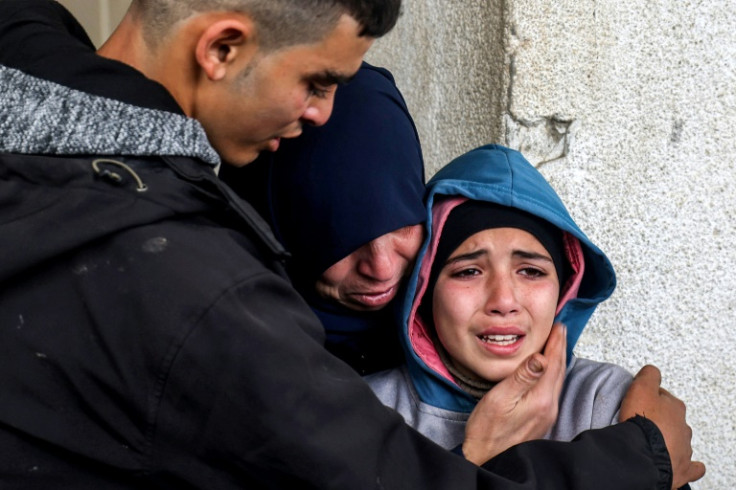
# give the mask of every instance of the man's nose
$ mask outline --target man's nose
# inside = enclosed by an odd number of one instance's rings
[[[323,97],[311,97],[307,108],[302,116],[302,120],[314,126],[320,126],[325,124],[330,116],[333,108],[335,93],[334,89]]]

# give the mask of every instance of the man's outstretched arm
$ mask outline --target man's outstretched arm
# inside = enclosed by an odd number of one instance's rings
[[[228,462],[221,466],[228,480],[247,486],[257,481],[271,487],[349,488],[353,489],[386,488],[529,490],[552,489],[651,489],[670,484],[669,473],[661,474],[661,466],[669,470],[669,455],[665,449],[656,450],[646,432],[632,421],[597,431],[590,431],[575,442],[534,441],[513,447],[481,467],[443,449],[404,424],[400,416],[382,405],[352,369],[327,353],[312,334],[320,329],[316,319],[286,283],[266,273],[243,283],[218,298],[179,351],[175,368],[170,372],[161,405],[157,434],[160,462],[170,471],[178,471],[182,480],[193,481],[201,476],[199,457]],[[177,457],[179,446],[169,449],[172,442],[184,439],[188,448],[198,448],[183,466]],[[179,406],[183,392],[207,410],[204,418],[199,410],[181,410]],[[660,433],[651,422],[645,421],[655,437]],[[544,373],[554,363],[544,358]],[[526,410],[526,403],[517,404]]]

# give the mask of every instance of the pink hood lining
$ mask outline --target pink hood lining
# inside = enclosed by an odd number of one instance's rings
[[[414,299],[408,319],[409,327],[408,335],[411,346],[418,357],[430,368],[452,383],[456,384],[440,357],[435,348],[428,327],[416,313],[421,299],[425,293],[441,232],[451,210],[469,199],[464,197],[449,197],[437,202],[433,205],[432,212],[433,217],[431,235],[432,239],[422,260],[418,277]],[[565,252],[573,272],[566,282],[556,310],[557,316],[568,301],[577,297],[584,273],[585,265],[582,247],[578,239],[567,232],[563,232],[563,237]]]

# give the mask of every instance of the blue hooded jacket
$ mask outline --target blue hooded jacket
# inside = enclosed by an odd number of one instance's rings
[[[615,287],[615,275],[612,265],[603,252],[593,244],[574,222],[557,194],[538,171],[519,152],[497,145],[487,145],[469,152],[454,160],[434,175],[427,185],[426,208],[429,218],[426,224],[428,235],[420,250],[415,268],[410,278],[403,304],[401,340],[405,349],[408,375],[413,389],[419,400],[427,405],[452,412],[470,413],[478,401],[459,387],[442,363],[426,328],[416,314],[426,288],[435,248],[441,232],[441,224],[451,209],[466,199],[486,201],[522,210],[544,219],[565,232],[565,253],[573,271],[562,291],[556,321],[564,323],[568,329],[568,360],[574,362],[572,355],[574,346],[597,305],[611,295]],[[368,379],[381,398],[381,392],[388,390],[386,382]],[[621,369],[616,368],[624,381],[630,377]],[[598,366],[604,364],[583,360]]]

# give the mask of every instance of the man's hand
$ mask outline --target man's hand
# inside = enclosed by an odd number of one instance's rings
[[[679,488],[687,483],[700,479],[705,473],[705,466],[702,462],[692,461],[692,449],[691,444],[692,430],[687,424],[685,418],[686,407],[684,403],[660,387],[661,381],[660,371],[655,366],[644,366],[636,376],[623,401],[620,412],[620,420],[624,421],[638,414],[647,418],[654,422],[663,434],[668,451],[670,455],[673,473],[673,489]]]
[[[512,446],[525,441],[541,438],[552,426],[557,418],[559,399],[564,380],[566,365],[566,329],[561,325],[554,325],[543,354],[535,353],[522,363],[512,375],[500,382],[481,399],[468,420],[462,450],[466,459],[480,465]]]

